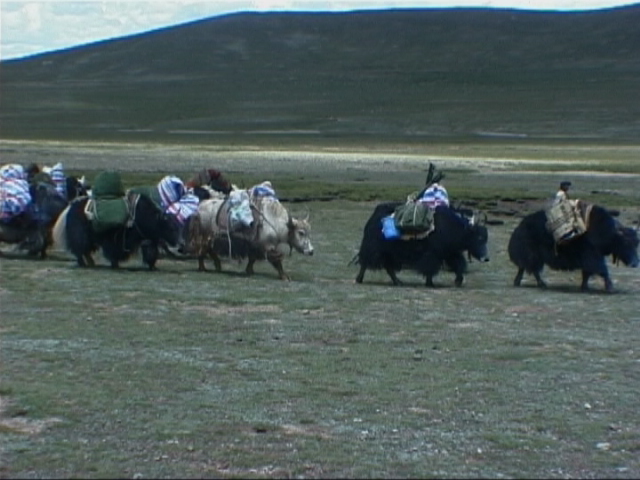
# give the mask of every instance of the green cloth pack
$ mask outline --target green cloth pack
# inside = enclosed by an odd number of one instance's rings
[[[429,230],[433,223],[433,211],[429,208],[420,202],[409,202],[397,207],[394,212],[394,219],[396,226],[400,231],[410,233],[423,232]]]
[[[125,198],[103,199],[93,200],[91,208],[92,226],[96,233],[101,233],[112,228],[125,226],[129,217],[129,207]]]
[[[92,197],[97,199],[106,198],[114,198],[123,197],[125,193],[121,177],[119,172],[111,171],[103,171],[97,175],[93,183],[92,190]]]

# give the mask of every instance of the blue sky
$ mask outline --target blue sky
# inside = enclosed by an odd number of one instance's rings
[[[198,0],[147,0],[139,1],[95,0],[73,1],[69,0],[11,1],[1,0],[0,5],[0,59],[5,60],[143,32],[208,17],[241,11],[275,11],[280,10],[303,11],[342,11],[368,9],[409,8],[435,8],[460,6],[483,7],[499,7],[542,10],[590,10],[637,3],[637,0],[628,2],[617,0]]]

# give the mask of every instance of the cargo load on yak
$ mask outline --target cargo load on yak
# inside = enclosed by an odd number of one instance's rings
[[[405,233],[412,234],[429,232],[433,225],[433,217],[434,211],[422,202],[411,202],[398,206],[395,210],[393,216],[395,225],[401,233]]]
[[[32,200],[26,173],[22,165],[16,164],[8,164],[0,167],[0,220],[4,223],[8,223],[21,214],[26,212]]]
[[[66,177],[62,163],[60,161],[51,167],[43,167],[42,172],[50,177],[51,183],[55,186],[56,190],[62,197],[66,199],[68,198]]]
[[[16,178],[9,178],[7,179],[0,179],[0,221],[4,223],[9,223],[22,214],[27,214],[32,202],[32,198],[27,180]]]
[[[94,181],[92,192],[92,197],[87,203],[85,210],[85,215],[91,220],[93,228],[98,234],[110,229],[126,225],[129,215],[129,205],[125,198],[125,192],[120,174],[114,171],[104,171],[97,175]]]
[[[426,237],[434,228],[433,218],[435,208],[441,205],[449,206],[448,193],[444,187],[438,183],[444,178],[444,174],[437,169],[430,161],[424,190],[414,192],[407,196],[406,203],[397,207],[392,215],[382,219],[382,230],[385,238],[390,239],[400,238],[405,240]]]
[[[199,202],[199,198],[194,194],[187,190],[182,180],[176,176],[168,175],[160,180],[157,186],[144,186],[131,188],[130,192],[148,196],[163,212],[167,212],[175,216],[181,224],[184,224],[188,218],[197,212]]]
[[[546,225],[548,230],[552,233],[554,239],[557,244],[565,243],[585,233],[587,229],[583,216],[582,210],[585,205],[578,200],[572,200],[567,199],[556,202],[546,210],[547,221]]]

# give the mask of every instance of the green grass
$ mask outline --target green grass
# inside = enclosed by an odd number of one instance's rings
[[[437,289],[425,289],[422,278],[408,271],[399,274],[409,285],[393,288],[384,272],[368,272],[362,285],[353,283],[358,268],[347,266],[359,244],[361,231],[376,202],[361,197],[358,201],[302,202],[289,208],[311,211],[314,257],[286,256],[284,265],[293,282],[280,282],[273,267],[260,262],[253,277],[243,275],[244,264],[223,263],[223,273],[197,273],[197,262],[160,259],[158,272],[146,272],[137,256],[118,271],[111,271],[99,256],[99,268],[80,270],[61,252],[44,261],[27,260],[17,253],[0,259],[2,318],[0,388],[4,409],[0,415],[0,472],[7,477],[213,477],[224,478],[341,477],[420,478],[429,477],[636,478],[639,474],[640,424],[637,417],[637,367],[638,319],[635,300],[640,289],[637,271],[610,265],[617,294],[605,295],[600,281],[594,281],[592,294],[580,294],[578,272],[544,272],[551,288],[541,292],[527,276],[521,288],[511,286],[515,270],[506,257],[506,242],[519,217],[499,217],[505,224],[490,227],[491,263],[471,263],[463,288],[454,288],[452,274],[443,271],[436,279]],[[415,185],[415,167],[399,168],[388,182],[371,168],[366,179],[352,183],[342,169],[269,174],[280,193],[315,195],[324,188],[345,189],[347,198],[362,196],[383,186],[384,195],[406,195]],[[495,195],[553,193],[548,172],[527,176],[454,168],[446,182],[457,199],[483,196],[491,186]],[[166,166],[153,153],[154,161],[125,174],[126,182],[149,181]],[[634,177],[615,177],[614,186],[627,193],[621,199],[639,204]],[[587,190],[599,182],[586,176],[576,183]],[[623,203],[623,220],[628,223],[636,210]],[[241,178],[265,178],[259,171]]]

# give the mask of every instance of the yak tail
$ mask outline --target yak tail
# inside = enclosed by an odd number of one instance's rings
[[[66,250],[66,229],[67,215],[71,206],[69,204],[60,214],[57,219],[54,225],[52,232],[52,240],[53,242],[52,249],[57,250]]]
[[[347,266],[355,265],[359,263],[359,253],[358,251],[349,262]]]

